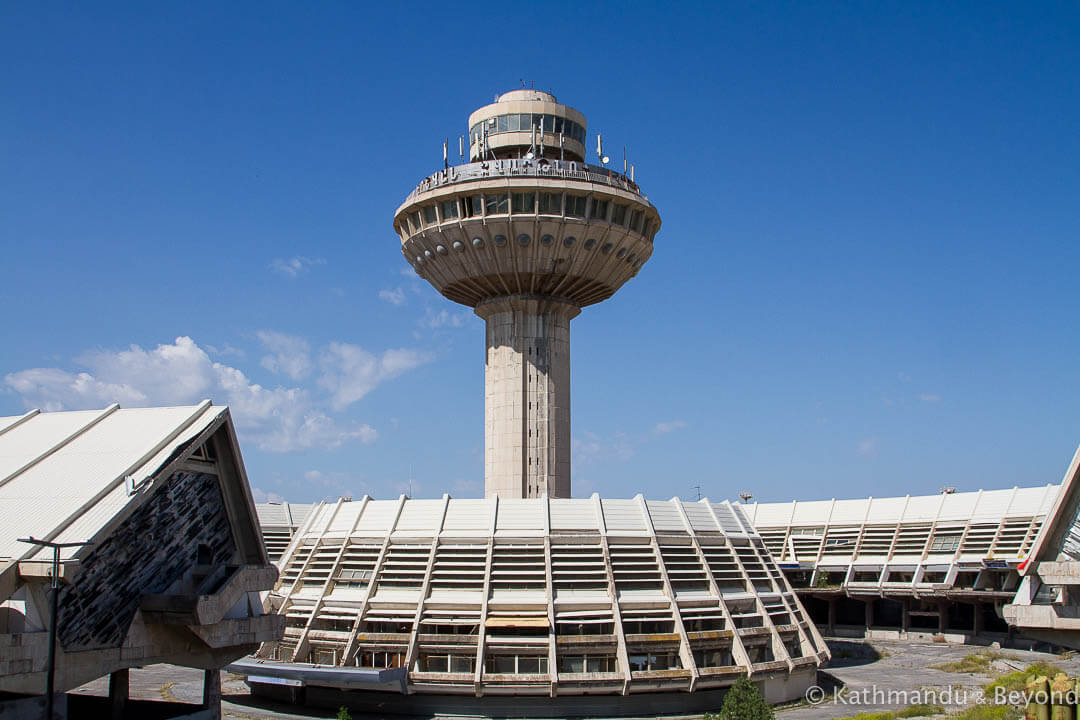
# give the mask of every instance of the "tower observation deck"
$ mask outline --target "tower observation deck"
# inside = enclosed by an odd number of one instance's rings
[[[486,323],[485,410],[485,495],[509,498],[570,497],[570,321],[586,306],[606,300],[639,271],[652,253],[653,239],[661,224],[658,212],[631,178],[606,167],[586,164],[586,116],[545,92],[515,89],[469,116],[468,164],[451,165],[423,179],[395,213],[394,224],[406,260],[447,299],[471,307]]]

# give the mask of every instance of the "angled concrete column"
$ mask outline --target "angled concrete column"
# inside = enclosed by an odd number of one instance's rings
[[[486,323],[485,410],[485,497],[497,495],[504,498],[551,497],[570,497],[570,320],[581,312],[577,305],[550,298],[522,295],[483,300],[474,310]]]
[[[221,720],[221,682],[220,669],[210,669],[204,671],[203,707],[210,711],[211,720]]]
[[[109,679],[109,693],[111,712],[111,717],[115,720],[119,720],[123,717],[129,695],[129,669],[123,669],[111,673]]]

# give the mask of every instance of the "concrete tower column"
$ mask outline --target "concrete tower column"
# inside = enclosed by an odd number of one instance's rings
[[[579,314],[580,308],[575,304],[550,297],[522,295],[513,295],[483,300],[474,310],[486,323],[485,410],[485,495],[505,498],[548,497],[570,497],[570,321]]]

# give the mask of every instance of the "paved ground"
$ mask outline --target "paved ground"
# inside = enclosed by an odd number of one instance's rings
[[[993,676],[949,672],[933,669],[929,666],[960,660],[966,655],[988,649],[979,647],[875,641],[872,646],[881,651],[884,657],[874,660],[841,657],[844,653],[841,646],[827,672],[843,683],[845,688],[841,696],[851,704],[836,702],[831,688],[826,688],[824,701],[815,706],[804,705],[783,709],[778,713],[778,720],[832,720],[854,716],[862,712],[898,709],[921,701],[941,705],[953,711],[978,702],[983,687]],[[1080,657],[1064,659],[1056,655],[1007,649],[999,652],[1009,656],[996,664],[1001,672],[1008,672],[1041,660],[1055,664],[1074,677],[1080,673]],[[889,691],[894,691],[893,702],[889,702]]]
[[[976,647],[886,642],[874,642],[885,657],[875,660],[844,656],[860,651],[857,644],[839,646],[828,672],[845,685],[843,696],[849,704],[835,703],[831,688],[825,687],[825,701],[815,706],[806,704],[779,709],[778,720],[831,720],[850,717],[866,711],[901,708],[918,701],[912,696],[936,693],[936,703],[954,710],[977,701],[977,690],[992,678],[988,676],[944,672],[928,666],[958,660],[981,649]],[[167,665],[156,665],[130,671],[130,693],[132,698],[176,701],[197,704],[202,699],[202,671]],[[222,684],[224,717],[245,720],[299,720],[334,717],[337,713],[264,702],[251,696],[241,677],[223,673]],[[1016,650],[1004,650],[1010,659],[1000,661],[999,668],[1006,672],[1005,664],[1018,669],[1038,660],[1053,662],[1074,677],[1080,674],[1080,657],[1064,659],[1054,655]],[[76,693],[106,696],[108,692],[107,677],[77,688]],[[895,692],[906,693],[907,697],[896,698]],[[894,691],[893,702],[886,694]],[[353,710],[353,716],[359,720],[360,714]]]

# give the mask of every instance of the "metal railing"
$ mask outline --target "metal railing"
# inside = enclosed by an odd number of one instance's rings
[[[579,162],[542,159],[496,159],[482,162],[454,165],[432,174],[421,180],[407,198],[406,203],[421,193],[454,184],[489,179],[524,177],[571,179],[601,184],[621,189],[647,199],[635,182],[624,175],[604,167]]]

